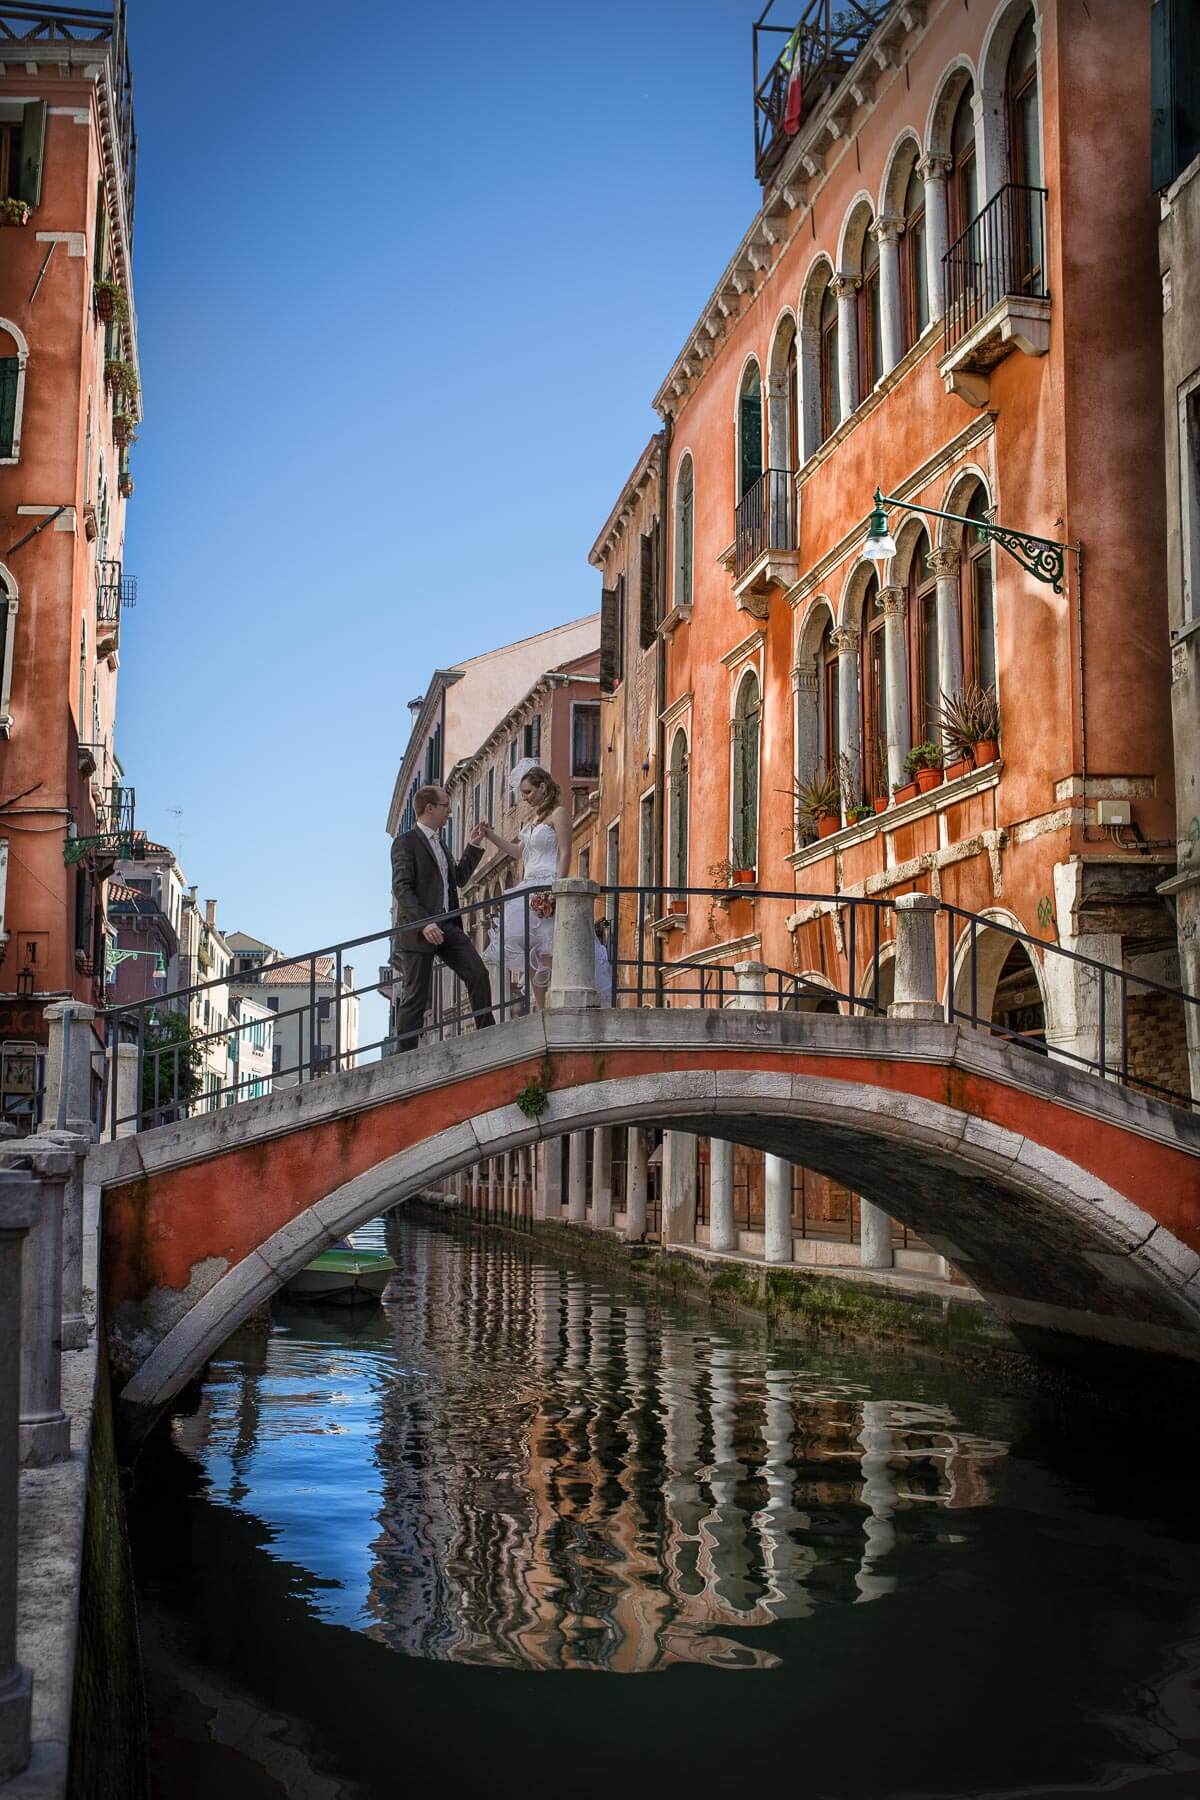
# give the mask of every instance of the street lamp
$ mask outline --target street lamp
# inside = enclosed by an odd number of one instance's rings
[[[927,516],[951,521],[972,528],[982,536],[998,543],[1030,574],[1051,586],[1054,592],[1062,594],[1065,568],[1065,551],[1072,550],[1078,557],[1079,546],[1047,539],[1031,533],[1016,531],[993,522],[974,519],[884,495],[876,488],[864,554],[880,568],[881,580],[883,562],[895,555],[896,547],[889,530],[886,509],[893,506]]]

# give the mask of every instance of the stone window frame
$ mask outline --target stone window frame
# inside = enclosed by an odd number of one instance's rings
[[[821,318],[824,298],[836,276],[833,259],[827,251],[817,250],[803,277],[798,312],[799,331],[800,441],[800,464],[802,468],[837,429],[842,420],[831,421],[829,432],[825,431],[823,399],[824,391],[823,374],[825,347]],[[835,348],[830,376],[833,396],[837,394],[837,354]]]
[[[17,325],[6,317],[0,316],[0,332],[7,334],[16,346],[18,367],[14,411],[12,448],[10,454],[0,457],[0,467],[16,466],[20,461],[21,440],[27,364],[29,353],[28,341]]]
[[[730,672],[728,802],[727,855],[732,866],[753,867],[757,880],[762,858],[762,756],[765,710],[764,652],[765,632],[756,631],[722,659]],[[746,847],[736,843],[735,817],[738,805],[737,758],[737,737],[738,709],[743,688],[751,675],[755,680],[758,696],[758,724],[755,751],[755,782],[753,834],[754,863],[737,864],[734,849]]]
[[[667,867],[666,872],[667,886],[673,898],[679,888],[686,888],[689,884],[690,834],[690,765],[691,747],[689,713],[677,719],[671,732],[667,761],[666,822]],[[684,799],[677,813],[675,801],[675,751],[681,740],[683,745],[681,776]],[[682,832],[677,834],[676,823],[682,819]],[[681,835],[683,857],[679,857]]]
[[[676,610],[685,607],[690,608],[695,598],[696,469],[694,456],[690,448],[683,448],[677,462],[672,501],[672,609]],[[685,567],[680,540],[680,505],[685,472],[690,476],[691,497],[686,566],[687,579],[685,584],[680,580]],[[680,591],[686,584],[686,592]]]

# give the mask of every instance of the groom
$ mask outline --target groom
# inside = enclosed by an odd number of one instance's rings
[[[493,1025],[491,985],[487,969],[462,927],[459,913],[459,883],[468,880],[484,854],[481,846],[470,847],[456,864],[451,858],[440,835],[451,807],[445,788],[429,784],[419,789],[414,798],[416,828],[395,838],[391,850],[392,882],[397,927],[436,915],[450,914],[439,923],[396,932],[392,960],[404,979],[404,999],[396,1014],[396,1051],[415,1048],[429,998],[434,957],[442,959],[465,984],[477,1028]]]

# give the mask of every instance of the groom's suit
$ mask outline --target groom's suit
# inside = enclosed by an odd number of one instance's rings
[[[424,830],[419,826],[393,840],[391,852],[392,882],[397,927],[447,913],[440,921],[443,942],[434,946],[417,930],[396,929],[391,962],[401,971],[405,995],[395,1017],[396,1050],[414,1048],[428,1003],[435,956],[445,962],[465,985],[478,1028],[494,1024],[489,973],[461,925],[459,885],[467,881],[484,855],[481,847],[469,847],[457,862],[438,839],[446,860],[445,888],[436,850]]]

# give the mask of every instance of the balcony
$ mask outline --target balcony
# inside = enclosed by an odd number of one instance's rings
[[[112,655],[117,649],[119,641],[121,609],[136,604],[136,578],[123,575],[121,561],[114,559],[99,559],[96,565],[96,594],[97,656]]]
[[[842,0],[807,0],[795,24],[766,24],[775,0],[769,0],[753,29],[755,157],[756,176],[764,186],[772,179],[790,142],[852,67],[868,38],[888,13],[891,0],[856,0],[849,6]],[[768,66],[766,58],[773,50],[775,56]]]
[[[1031,356],[1045,355],[1049,347],[1050,299],[1046,284],[1046,189],[1007,183],[959,236],[944,258],[945,288],[944,352],[938,365],[948,390],[979,408],[987,404],[991,369],[1015,350]]]
[[[795,583],[798,574],[797,497],[794,473],[785,469],[767,469],[741,500],[736,509],[733,555],[734,593],[739,608],[764,618],[771,593],[785,591]]]

